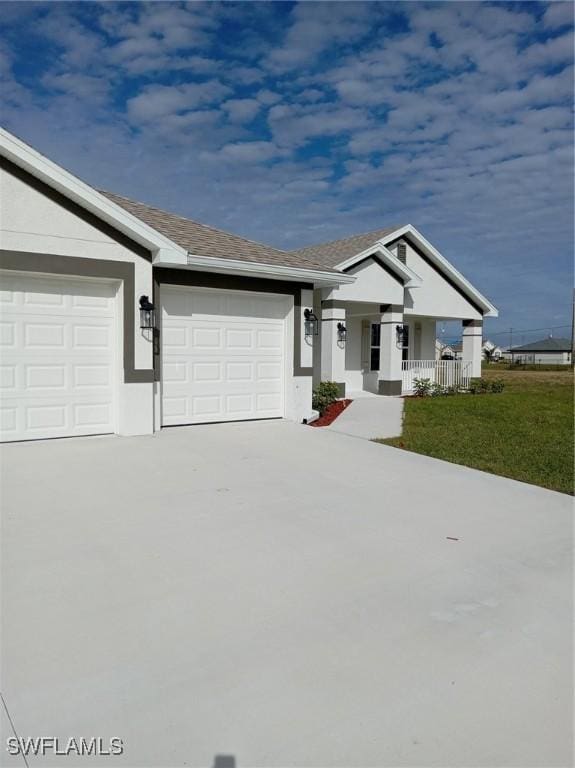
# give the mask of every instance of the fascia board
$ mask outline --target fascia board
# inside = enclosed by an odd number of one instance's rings
[[[278,265],[272,265],[225,258],[199,256],[192,254],[188,254],[187,262],[183,267],[191,270],[219,272],[225,274],[233,274],[255,276],[270,279],[279,279],[296,282],[306,282],[327,287],[335,287],[355,282],[356,276],[335,272],[325,272],[321,270],[308,269]],[[155,262],[154,266],[169,268],[182,268],[182,264],[170,262],[162,259]]]

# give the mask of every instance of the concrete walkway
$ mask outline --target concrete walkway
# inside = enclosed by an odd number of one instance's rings
[[[352,404],[327,428],[333,431],[357,437],[368,439],[394,437],[400,435],[402,430],[403,399],[399,397],[369,396],[363,393],[350,393],[348,398],[353,399]]]

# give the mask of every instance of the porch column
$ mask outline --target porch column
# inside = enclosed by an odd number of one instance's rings
[[[402,395],[402,349],[397,337],[397,325],[403,324],[403,305],[382,305],[381,324],[380,357],[380,366],[378,379],[378,392],[382,395]]]
[[[333,301],[322,302],[321,319],[321,381],[335,381],[339,387],[339,397],[345,397],[345,343],[338,338],[338,322],[345,325],[346,311],[344,307]]]
[[[462,344],[462,359],[465,361],[471,361],[471,377],[481,377],[482,347],[482,330],[483,324],[482,320],[465,320],[461,322],[463,327]]]

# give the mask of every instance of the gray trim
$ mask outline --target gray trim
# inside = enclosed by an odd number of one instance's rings
[[[166,268],[154,268],[154,283],[161,289],[161,283],[194,287],[216,288],[222,290],[249,291],[293,296],[294,306],[293,377],[313,376],[313,367],[301,367],[301,291],[305,289],[313,290],[313,284],[299,283],[255,277],[250,277],[197,271]]]
[[[392,396],[401,395],[402,391],[402,380],[378,380],[378,394],[383,395]]]
[[[152,261],[152,253],[129,237],[61,193],[27,172],[4,157],[0,157],[0,168],[6,172],[49,199],[54,203],[125,247],[129,250],[150,262]]]
[[[475,328],[483,328],[483,320],[477,319],[471,319],[467,320],[463,320],[462,323],[463,327],[466,328],[470,327]]]
[[[379,309],[380,313],[384,314],[389,312],[396,313],[404,313],[404,305],[390,304],[380,304]]]
[[[346,307],[349,302],[338,300],[325,300],[321,302],[322,308],[329,309],[346,309]]]
[[[134,320],[135,292],[135,268],[132,262],[104,260],[16,251],[0,250],[0,268],[8,270],[94,278],[122,280],[123,298],[123,362],[125,383],[149,383],[154,381],[154,369],[135,369],[135,324]]]
[[[344,382],[335,382],[338,388],[338,398],[345,398],[346,390],[346,383]]]

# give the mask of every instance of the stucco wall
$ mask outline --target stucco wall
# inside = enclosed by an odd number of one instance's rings
[[[152,268],[151,263],[95,226],[81,218],[31,184],[2,168],[0,172],[0,184],[2,191],[2,208],[0,218],[0,247],[5,250],[90,259],[130,262],[134,264],[135,296],[152,295]],[[119,430],[121,434],[144,434],[153,431],[153,383],[130,383],[120,382],[118,396],[120,417]],[[139,330],[139,313],[136,300],[133,307],[134,317],[134,368],[148,370],[153,367],[151,341]],[[118,292],[118,321],[122,326],[122,291]],[[119,330],[123,338],[123,327]]]
[[[544,352],[540,352],[536,353],[514,353],[514,361],[520,360],[525,363],[549,364],[551,365],[562,364],[566,364],[570,363],[571,353],[553,352],[546,353]]]
[[[406,263],[422,280],[422,285],[405,291],[404,315],[421,315],[438,318],[469,319],[481,319],[482,314],[443,277],[438,271],[419,255],[411,245],[407,242],[406,255]],[[397,246],[393,246],[389,249],[395,253]]]
[[[323,298],[341,301],[351,301],[397,304],[403,304],[403,287],[400,281],[387,272],[381,265],[372,259],[368,259],[349,270],[348,274],[356,276],[355,282],[349,285],[344,285],[325,294]]]

